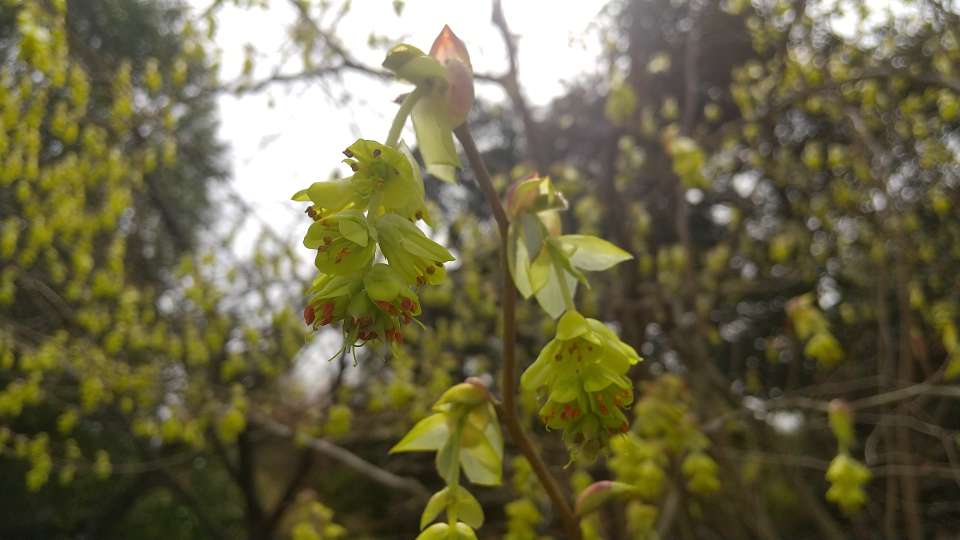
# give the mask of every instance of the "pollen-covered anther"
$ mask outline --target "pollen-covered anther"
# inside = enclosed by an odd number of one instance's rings
[[[319,326],[323,326],[331,323],[333,319],[335,305],[331,302],[328,302],[322,305],[322,316],[318,322]]]
[[[304,320],[306,325],[312,325],[316,317],[315,310],[312,306],[306,306],[304,310]]]

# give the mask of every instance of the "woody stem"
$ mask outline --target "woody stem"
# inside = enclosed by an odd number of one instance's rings
[[[516,331],[516,290],[509,271],[507,259],[509,220],[467,124],[463,124],[453,131],[462,145],[471,168],[497,223],[501,241],[500,252],[502,282],[503,358],[501,385],[503,404],[501,408],[501,418],[514,442],[518,447],[523,456],[527,459],[561,519],[566,539],[579,540],[581,536],[578,520],[555,478],[550,472],[542,457],[525,432],[520,422],[517,405]]]

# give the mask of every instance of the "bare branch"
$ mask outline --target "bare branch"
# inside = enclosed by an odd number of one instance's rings
[[[416,497],[425,499],[430,496],[430,491],[418,481],[412,478],[402,477],[379,467],[363,459],[344,448],[324,439],[301,436],[299,439],[305,446],[314,450],[325,456],[335,460],[368,478],[378,483],[395,490],[406,492]],[[256,417],[257,424],[271,434],[285,438],[293,438],[295,434],[293,429],[272,419],[264,417]]]

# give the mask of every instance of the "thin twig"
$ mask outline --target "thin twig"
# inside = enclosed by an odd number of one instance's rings
[[[335,460],[374,481],[392,489],[406,492],[420,498],[426,499],[430,495],[430,491],[415,479],[400,476],[379,467],[363,459],[349,451],[331,442],[324,439],[308,437],[301,437],[300,442],[307,447]],[[286,438],[291,438],[295,435],[293,429],[281,423],[266,417],[258,417],[256,421],[258,425],[274,435]]]
[[[507,248],[509,221],[486,167],[468,127],[466,123],[453,131],[463,147],[477,182],[484,194],[497,222],[501,240],[500,250],[502,281],[501,301],[503,320],[503,358],[501,388],[503,401],[502,420],[515,443],[529,462],[563,522],[566,538],[576,540],[581,537],[578,521],[560,487],[521,426],[517,412],[516,393],[517,386],[516,375],[516,292],[507,264]]]

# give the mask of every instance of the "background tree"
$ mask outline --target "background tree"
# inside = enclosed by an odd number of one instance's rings
[[[558,435],[535,426],[536,395],[522,397],[543,456],[572,498],[595,479],[629,483],[640,497],[611,500],[581,522],[586,538],[837,538],[877,536],[915,539],[950,534],[957,522],[957,385],[957,231],[958,14],[951,1],[904,2],[890,15],[864,1],[681,2],[625,0],[607,3],[596,22],[605,41],[605,76],[584,80],[544,109],[530,108],[518,83],[517,44],[497,3],[491,12],[510,53],[509,71],[477,79],[504,88],[508,107],[477,106],[471,122],[499,190],[535,171],[548,174],[571,201],[563,229],[600,235],[628,249],[636,259],[577,295],[583,313],[612,323],[647,360],[631,372],[637,385],[633,427],[599,463],[571,465]],[[341,6],[292,1],[291,34],[302,48],[303,70],[218,84],[206,33],[224,2],[214,2],[198,23],[187,23],[181,5],[143,2],[7,2],[0,5],[0,341],[4,506],[0,537],[337,537],[330,509],[352,538],[413,538],[416,513],[439,484],[431,461],[416,455],[388,457],[387,451],[454,381],[499,370],[496,241],[480,193],[427,180],[439,231],[461,262],[446,284],[423,292],[425,331],[409,332],[404,355],[336,361],[329,387],[311,394],[290,376],[298,363],[322,354],[305,339],[297,248],[267,232],[251,262],[228,257],[228,239],[210,238],[208,252],[197,235],[210,220],[209,181],[222,176],[211,108],[216,91],[251,91],[290,81],[337,82],[346,71],[384,78],[384,71],[361,63],[335,32]],[[477,491],[487,517],[482,533],[492,538],[562,537],[555,512],[522,457],[507,463],[508,489]],[[519,362],[525,368],[554,330],[531,302],[518,310]],[[216,218],[241,221],[245,208],[217,207]]]

